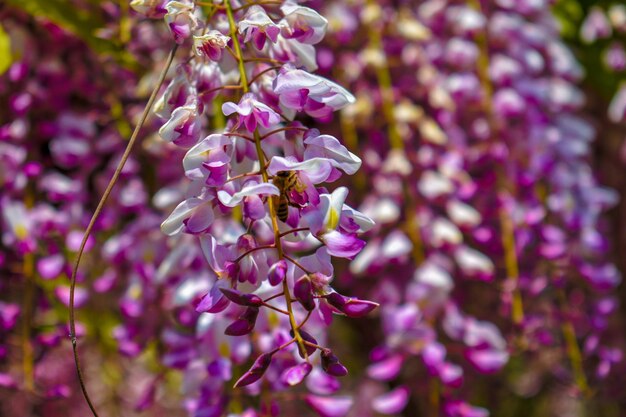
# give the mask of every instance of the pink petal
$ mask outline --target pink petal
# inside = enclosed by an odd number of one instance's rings
[[[401,386],[383,395],[376,397],[372,402],[373,409],[379,413],[384,414],[394,414],[398,413],[404,409],[408,403],[409,395],[408,387]]]

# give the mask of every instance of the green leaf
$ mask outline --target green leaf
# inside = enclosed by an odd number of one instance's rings
[[[4,30],[0,24],[0,75],[2,75],[10,66],[13,60],[11,48],[11,41],[9,36]]]
[[[9,4],[24,11],[33,16],[47,19],[73,34],[88,44],[97,53],[112,57],[119,63],[131,69],[136,69],[138,65],[134,58],[125,48],[122,44],[110,39],[104,39],[97,36],[98,31],[104,28],[104,21],[93,11],[78,9],[70,4],[65,0],[8,0]]]

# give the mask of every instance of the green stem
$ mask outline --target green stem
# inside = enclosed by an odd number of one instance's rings
[[[405,146],[397,126],[394,114],[394,96],[391,76],[386,57],[382,43],[382,28],[374,27],[369,27],[369,38],[371,46],[384,57],[383,62],[375,64],[375,70],[382,101],[382,111],[386,122],[391,152],[405,152]],[[420,265],[424,260],[424,252],[423,243],[420,232],[420,227],[416,212],[417,202],[410,191],[406,180],[403,184],[403,193],[405,198],[408,203],[405,211],[406,215],[405,229],[409,238],[412,242],[413,248],[412,252],[416,265]],[[371,0],[370,4],[375,4]]]
[[[238,66],[241,78],[240,83],[245,94],[249,91],[249,87],[240,43],[238,37],[237,27],[236,23],[234,19],[233,12],[230,0],[226,0],[224,4],[226,10],[227,16],[229,23],[231,39],[232,39],[235,50],[236,57],[238,62]]]
[[[562,333],[564,338],[566,350],[572,369],[575,382],[578,388],[585,397],[590,397],[590,391],[586,376],[584,371],[582,355],[576,338],[575,329],[569,317],[566,317],[561,326]],[[567,300],[563,289],[559,288],[557,293],[561,306],[562,314],[567,314],[565,306],[567,305]]]
[[[249,88],[241,46],[238,38],[237,29],[230,0],[224,1],[224,3],[230,27],[230,31],[235,53],[237,58],[240,75],[240,80],[244,93],[248,92]],[[295,338],[302,351],[306,353],[304,342],[300,334],[298,325],[293,314],[292,301],[288,285],[286,279],[283,282],[283,290],[291,327]],[[267,201],[274,234],[274,245],[278,253],[279,259],[284,259],[284,254],[274,200],[270,197]],[[261,138],[257,130],[255,129],[254,136],[255,147],[260,166],[260,172],[264,182],[269,183],[269,178],[266,167],[265,155],[261,146]]]
[[[404,150],[404,144],[397,128],[394,113],[394,96],[390,72],[386,60],[386,56],[382,46],[382,41],[381,37],[382,29],[373,27],[369,29],[370,39],[370,43],[373,48],[381,53],[384,58],[383,62],[374,64],[378,84],[382,102],[382,109],[387,125],[389,139],[392,149]]]

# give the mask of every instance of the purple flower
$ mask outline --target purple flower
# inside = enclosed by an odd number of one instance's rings
[[[242,97],[238,104],[231,102],[227,102],[222,105],[222,110],[226,117],[236,112],[239,116],[239,124],[243,124],[249,132],[254,132],[258,124],[268,129],[280,122],[280,116],[267,105],[257,100],[253,93],[245,93]]]
[[[336,393],[339,390],[340,386],[338,379],[324,372],[318,368],[314,368],[310,374],[306,381],[306,386],[312,393],[320,395],[328,395]]]
[[[347,175],[353,175],[361,167],[361,159],[352,153],[335,138],[329,135],[319,135],[319,132],[313,130],[308,133],[304,141],[305,145],[304,156],[304,160],[310,160],[314,158],[324,158],[329,160],[334,168],[342,169]]]
[[[192,234],[200,234],[207,230],[213,222],[215,216],[212,205],[213,197],[207,195],[207,199],[203,199],[194,197],[183,201],[178,205],[161,225],[162,232],[168,235],[176,235],[183,231]]]
[[[325,158],[318,158],[308,159],[304,161],[298,161],[291,158],[287,158],[279,156],[274,156],[271,160],[268,169],[268,173],[275,176],[278,172],[285,171],[296,171],[299,176],[299,181],[305,185],[311,184],[311,187],[306,186],[305,191],[310,188],[314,189],[313,185],[328,181],[332,173],[333,169],[331,161]],[[317,190],[310,190],[316,194],[318,196]]]
[[[393,354],[393,355],[375,362],[368,366],[367,370],[367,374],[370,378],[381,381],[390,381],[398,376],[405,362],[403,355],[399,354]]]
[[[70,290],[69,286],[61,285],[56,287],[54,292],[58,300],[62,302],[64,305],[69,306],[70,298]],[[75,307],[78,308],[84,305],[88,301],[89,297],[88,291],[84,288],[76,288],[74,300]]]
[[[608,116],[611,121],[615,123],[618,123],[626,119],[626,83],[622,83],[619,87],[617,92],[612,99],[608,109]]]
[[[311,44],[317,44],[324,38],[328,24],[327,20],[313,9],[293,3],[286,3],[280,7],[285,16],[280,23],[284,38],[292,38],[302,43]]]
[[[281,380],[285,382],[288,386],[294,386],[300,384],[309,374],[313,368],[311,364],[307,362],[304,362],[299,364],[285,370],[281,376]]]
[[[217,194],[220,202],[227,207],[234,207],[238,205],[247,197],[258,195],[278,195],[281,193],[275,185],[268,183],[257,183],[254,181],[248,181],[241,190],[231,195],[227,192],[223,190],[219,190]]]
[[[287,272],[288,266],[286,260],[280,260],[273,264],[270,268],[268,272],[268,279],[269,283],[273,286],[279,285],[285,279]]]
[[[443,406],[447,417],[488,417],[489,413],[486,409],[472,406],[462,401],[449,401]]]
[[[302,306],[304,308],[308,311],[312,311],[315,307],[314,297],[313,297],[311,281],[308,276],[304,276],[297,280],[294,285],[294,296]]]
[[[183,166],[185,170],[185,175],[192,180],[203,180],[207,186],[216,187],[224,185],[227,179],[229,165],[234,150],[234,146],[232,138],[219,134],[213,134],[208,136],[190,149],[185,155],[183,162]]]
[[[345,417],[352,406],[353,402],[352,397],[347,396],[325,397],[308,394],[305,399],[306,403],[317,413],[322,417]]]
[[[157,19],[163,18],[167,12],[166,7],[165,7],[169,0],[132,0],[130,3],[131,8],[140,13],[145,15],[150,18]]]
[[[300,335],[304,341],[311,343],[306,345],[305,345],[303,350],[301,345],[298,345],[298,352],[301,358],[305,358],[313,354],[317,349],[316,345],[318,344],[317,340],[311,335],[307,332],[301,329],[299,331]],[[295,333],[291,329],[289,333],[293,339]]]
[[[198,23],[194,13],[194,5],[185,1],[170,1],[166,7],[167,13],[165,16],[165,20],[175,39],[176,43],[181,44],[185,41],[185,39],[191,36],[193,30],[197,27]]]
[[[269,53],[272,58],[284,62],[288,62],[299,67],[303,67],[308,71],[314,71],[318,68],[317,63],[316,50],[312,45],[301,43],[295,39],[288,39],[279,34],[276,44],[271,45]]]
[[[335,292],[334,292],[324,296],[327,302],[338,310],[349,317],[354,318],[362,317],[368,314],[380,305],[379,304],[371,301],[348,297],[345,297]]]
[[[229,286],[228,280],[222,279],[216,281],[210,291],[202,297],[202,298],[196,306],[195,311],[200,312],[217,313],[222,311],[229,305],[229,301],[220,290]]]
[[[484,373],[492,373],[498,371],[508,362],[509,356],[508,352],[501,350],[488,347],[487,348],[469,349],[467,350],[465,355],[469,362],[473,364],[478,370]]]
[[[344,187],[340,187],[331,194],[324,194],[320,196],[320,202],[319,206],[307,210],[304,215],[305,220],[309,226],[312,233],[316,235],[327,247],[328,253],[334,256],[343,257],[351,259],[359,253],[361,249],[365,246],[365,242],[359,239],[352,233],[347,233],[337,229],[340,225],[342,218],[345,198],[347,197],[348,190]],[[344,213],[348,216],[359,212],[353,211]],[[372,224],[371,220],[359,213],[363,218],[369,220],[369,224]]]
[[[175,143],[176,145],[184,147],[189,147],[193,145],[198,141],[200,133],[200,122],[198,116],[202,109],[194,99],[184,106],[176,108],[173,112],[169,120],[163,125],[159,131],[160,136],[166,141]]]
[[[624,46],[617,42],[615,42],[608,47],[604,54],[604,61],[607,67],[616,72],[620,72],[626,70],[626,51],[624,50]]]
[[[275,43],[280,32],[280,27],[274,23],[261,6],[255,5],[249,7],[243,19],[238,22],[238,30],[240,34],[244,34],[244,42],[248,42],[251,40],[257,49],[262,50],[265,44],[267,38],[268,38]]]
[[[231,301],[238,305],[252,307],[259,307],[264,304],[262,300],[258,295],[243,293],[231,288],[220,288],[221,292]]]
[[[327,349],[321,352],[320,356],[323,370],[330,375],[340,377],[347,376],[348,372],[347,368],[342,364],[340,363],[338,358],[333,354],[331,350]]]
[[[303,111],[314,117],[321,118],[329,116],[331,113],[355,102],[355,97],[342,87],[324,78],[309,73],[303,70],[297,69],[292,66],[284,66],[274,81],[274,91],[279,97],[280,104],[284,111]]]
[[[37,261],[37,270],[40,275],[43,279],[53,279],[59,276],[62,272],[65,265],[65,260],[62,254],[56,254],[46,257],[42,258]]]
[[[596,370],[596,374],[599,378],[603,378],[607,377],[611,369],[611,367],[619,363],[623,360],[623,353],[621,349],[617,348],[606,348],[602,347],[599,351],[598,355],[600,359],[599,363]]]
[[[216,30],[210,30],[209,32],[203,35],[193,37],[193,45],[195,53],[199,56],[205,56],[214,61],[218,61],[221,59],[223,51],[230,40],[229,36],[224,35],[220,32]]]
[[[5,331],[12,329],[16,324],[18,318],[20,314],[20,308],[17,304],[7,303],[0,301],[0,328]]]
[[[156,114],[160,117],[165,119],[169,119],[175,109],[184,106],[188,103],[192,103],[195,98],[195,89],[191,84],[189,79],[191,68],[189,65],[178,65],[175,78],[171,80],[163,94],[157,101],[154,106]],[[204,67],[209,68],[206,64]]]
[[[378,413],[390,415],[396,414],[402,411],[407,405],[409,398],[409,389],[405,386],[400,386],[383,395],[377,397],[372,400],[372,408]]]
[[[249,334],[255,327],[257,318],[259,313],[259,307],[248,307],[238,318],[225,329],[225,334],[231,336],[241,336]]]
[[[272,359],[272,354],[264,353],[259,356],[255,361],[250,369],[245,373],[242,376],[234,385],[235,388],[249,385],[259,380],[264,374],[267,369],[271,363]]]
[[[610,37],[612,32],[611,24],[604,12],[599,6],[593,6],[580,28],[580,36],[586,43],[592,43],[599,39]]]

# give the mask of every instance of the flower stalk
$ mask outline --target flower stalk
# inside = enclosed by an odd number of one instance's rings
[[[72,271],[71,278],[69,301],[69,309],[70,337],[72,345],[75,365],[82,393],[94,417],[98,417],[95,407],[88,393],[79,359],[77,345],[75,317],[75,298],[76,280],[78,271],[84,250],[90,235],[97,220],[101,213],[108,198],[116,184],[127,161],[132,151],[139,133],[151,111],[160,89],[164,82],[179,45],[175,45],[171,50],[166,61],[165,65],[146,105],[139,121],[134,130],[114,173],[105,190],[91,218],[82,238]]]
[[[241,46],[238,38],[237,29],[230,0],[226,0],[224,4],[228,18],[231,36],[234,47],[240,75],[240,81],[243,93],[248,93],[249,88]],[[291,328],[294,334],[295,339],[303,352],[307,352],[304,346],[304,341],[300,334],[298,325],[293,312],[291,295],[287,280],[283,280],[283,291]],[[282,246],[281,235],[278,224],[278,220],[273,198],[268,198],[268,205],[274,236],[274,241],[273,246],[277,251],[279,259],[283,259],[284,255]],[[255,148],[260,168],[261,177],[265,183],[269,183],[269,179],[264,152],[261,147],[261,137],[258,130],[254,130],[254,136]]]

